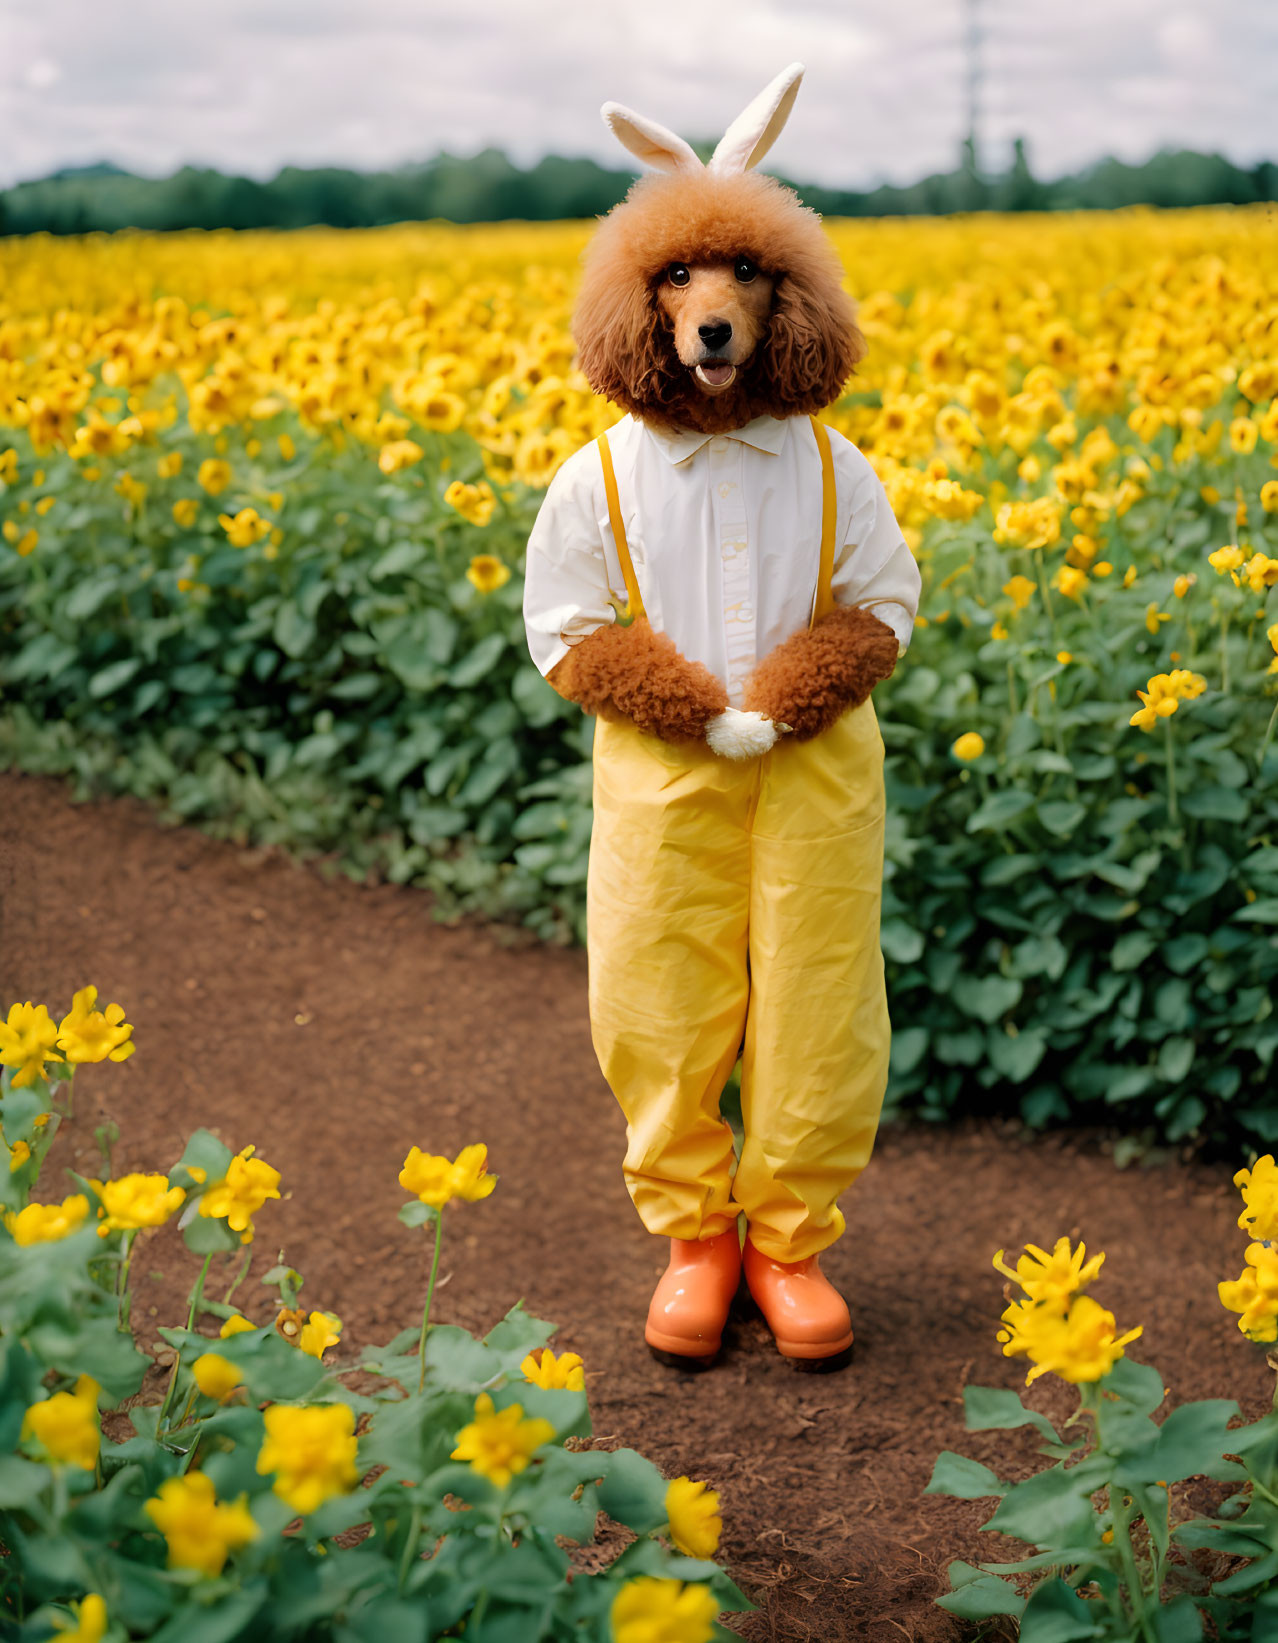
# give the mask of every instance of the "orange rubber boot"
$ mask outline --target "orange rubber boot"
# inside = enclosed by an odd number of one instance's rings
[[[848,1359],[854,1338],[847,1303],[821,1271],[817,1254],[795,1263],[783,1263],[759,1253],[747,1235],[744,1248],[744,1267],[747,1285],[774,1336],[779,1352],[793,1360],[835,1368],[823,1360]]]
[[[719,1350],[723,1327],[739,1283],[741,1267],[740,1240],[736,1226],[721,1234],[704,1240],[671,1239],[671,1262],[657,1286],[650,1305],[645,1332],[646,1342],[657,1352],[682,1359],[707,1360]]]

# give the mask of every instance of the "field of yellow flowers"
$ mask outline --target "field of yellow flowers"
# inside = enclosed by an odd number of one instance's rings
[[[1230,1130],[1275,1140],[1278,1122],[1264,1096],[1278,1044],[1278,744],[1278,270],[1270,215],[1260,210],[830,223],[871,349],[848,394],[827,413],[875,462],[925,572],[923,615],[908,659],[882,693],[891,818],[883,933],[896,1025],[892,1098],[938,1118],[961,1108],[1012,1107],[1033,1125],[1078,1113],[1161,1127],[1174,1141]],[[586,224],[0,241],[0,753],[20,766],[159,799],[170,813],[235,836],[341,853],[348,870],[430,886],[441,904],[518,918],[551,939],[580,934],[589,817],[589,727],[527,663],[519,611],[521,550],[542,490],[560,461],[614,418],[575,371],[568,322]]]

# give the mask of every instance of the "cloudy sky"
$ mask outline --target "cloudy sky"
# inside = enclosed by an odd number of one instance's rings
[[[143,173],[163,174],[184,163],[208,164],[264,179],[284,164],[342,163],[365,169],[497,145],[523,164],[552,151],[630,165],[598,119],[599,103],[615,98],[693,138],[715,137],[762,84],[795,58],[808,64],[799,103],[768,164],[798,179],[857,186],[950,168],[966,124],[965,39],[969,6],[976,4],[982,43],[985,157],[1001,163],[1014,134],[1025,134],[1036,171],[1051,177],[1111,152],[1138,162],[1166,143],[1222,151],[1243,164],[1278,156],[1278,0],[142,0],[140,0],[0,0],[0,187],[64,166],[110,160]]]

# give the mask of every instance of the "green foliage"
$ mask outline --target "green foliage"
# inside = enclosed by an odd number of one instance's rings
[[[1004,1484],[983,1464],[946,1452],[939,1457],[926,1492],[970,1499],[997,1497],[1000,1504],[983,1527],[1028,1542],[1032,1555],[1006,1563],[951,1564],[951,1591],[937,1600],[942,1607],[973,1621],[1004,1615],[1018,1617],[1021,1643],[1065,1643],[1089,1638],[1105,1643],[1189,1643],[1209,1636],[1238,1643],[1264,1636],[1278,1613],[1278,1414],[1241,1426],[1238,1405],[1231,1400],[1207,1400],[1175,1408],[1159,1423],[1153,1417],[1166,1398],[1158,1372],[1123,1357],[1100,1381],[1079,1387],[1091,1437],[1062,1437],[1042,1415],[1024,1408],[1016,1392],[969,1386],[964,1393],[968,1429],[985,1431],[1033,1425],[1044,1438],[1038,1449],[1056,1463],[1015,1485]],[[1183,1514],[1176,1486],[1193,1477],[1236,1483],[1240,1488],[1212,1519]],[[1213,1585],[1193,1562],[1196,1549],[1249,1560]]]
[[[202,1299],[209,1272],[223,1281],[237,1263],[234,1247],[209,1253],[193,1287],[188,1324],[157,1331],[175,1355],[162,1403],[127,1326],[129,1261],[136,1230],[101,1232],[92,1212],[76,1231],[23,1245],[0,1229],[0,1595],[2,1635],[37,1643],[76,1626],[69,1605],[105,1601],[107,1643],[244,1643],[259,1637],[308,1643],[423,1643],[462,1635],[479,1643],[611,1643],[610,1609],[620,1590],[640,1575],[705,1586],[720,1610],[751,1607],[720,1566],[672,1549],[663,1474],[637,1452],[593,1450],[585,1391],[529,1383],[521,1364],[553,1335],[554,1327],[515,1307],[481,1340],[454,1326],[428,1327],[423,1377],[415,1326],[384,1347],[366,1347],[357,1366],[338,1369],[290,1342],[269,1323],[212,1339],[197,1327],[206,1311],[222,1317],[234,1309]],[[463,1430],[506,1412],[510,1420],[544,1422],[520,1437],[511,1476],[454,1457]],[[187,1242],[199,1196],[228,1167],[232,1153],[206,1131],[199,1131],[168,1178],[186,1193]],[[614,1561],[591,1571],[574,1564],[571,1545],[591,1543],[602,1510],[636,1537]],[[217,1502],[193,1506],[186,1550],[148,1510],[170,1490],[206,1486]],[[27,1413],[62,1395],[99,1451],[95,1465],[64,1443],[66,1427],[32,1425]],[[6,1131],[30,1123],[30,1095],[0,1072],[0,1116]],[[324,1438],[274,1437],[271,1420],[282,1412],[324,1423]],[[220,1541],[227,1512],[245,1532],[207,1567],[192,1566]],[[295,1302],[301,1278],[280,1266],[262,1281]],[[304,1503],[289,1468],[326,1480],[322,1498]],[[221,1360],[227,1391],[200,1379],[211,1356]],[[349,1477],[329,1474],[342,1442],[354,1458]],[[99,1436],[98,1401],[105,1410],[127,1405]],[[706,1639],[732,1636],[707,1621]]]
[[[526,170],[515,166],[501,150],[487,149],[467,159],[441,153],[428,163],[368,174],[337,167],[308,169],[285,167],[267,183],[186,166],[168,178],[140,178],[109,164],[74,168],[0,192],[0,234],[78,234],[127,228],[151,229],[297,227],[322,224],[340,228],[436,219],[460,223],[586,219],[604,214],[624,196],[634,173],[602,166],[591,160],[548,155]],[[1141,204],[1169,207],[1260,202],[1278,197],[1278,168],[1268,161],[1246,169],[1217,154],[1163,151],[1139,166],[1107,158],[1073,175],[1047,182],[1033,176],[1023,139],[1018,139],[1006,174],[979,176],[970,157],[958,169],[903,186],[885,185],[866,191],[792,183],[809,207],[827,216],[871,217],[995,210],[1109,209]],[[693,144],[707,158],[714,143]]]
[[[923,547],[925,615],[904,664],[876,695],[887,752],[889,815],[882,934],[896,1034],[888,1103],[937,1120],[970,1110],[1017,1111],[1032,1126],[1074,1117],[1154,1128],[1173,1141],[1204,1134],[1273,1144],[1278,1126],[1267,1092],[1278,1044],[1278,740],[1264,741],[1273,701],[1263,600],[1206,563],[1233,525],[1198,494],[1221,471],[1202,457],[1175,463],[1161,433],[1143,495],[1114,521],[1101,549],[1115,568],[1077,603],[1049,587],[1034,553],[996,547],[987,518],[929,525]],[[248,456],[229,434],[233,484],[183,529],[171,515],[208,446],[177,428],[166,443],[186,457],[183,477],[157,482],[146,446],[119,463],[151,486],[136,510],[113,491],[114,463],[87,485],[68,456],[46,454],[44,493],[58,496],[33,554],[0,553],[0,755],[30,770],[72,774],[80,791],[130,791],[218,834],[336,856],[342,870],[430,888],[443,917],[470,910],[525,923],[547,940],[581,939],[590,826],[590,722],[553,692],[526,658],[518,567],[539,494],[515,486],[481,530],[442,502],[450,478],[480,478],[479,452],[466,436],[419,435],[428,452],[420,465],[386,478],[365,450],[308,440],[289,419],[299,453],[287,463]],[[1128,723],[1140,687],[1169,664],[1202,670],[1210,688],[1150,736]],[[279,546],[230,547],[216,514],[268,503],[280,490]],[[1017,573],[1038,585],[1034,611],[1006,616],[1010,638],[993,636],[1003,583]],[[464,574],[479,551],[498,556],[516,573],[497,591],[481,595]],[[6,510],[26,500],[35,456],[19,435],[19,480],[2,492]],[[1270,473],[1263,447],[1232,465],[1250,495]],[[949,752],[957,736],[976,729],[987,751],[967,766]],[[1274,515],[1259,515],[1252,539],[1278,557]],[[1014,452],[990,476],[1016,486]],[[1171,592],[1178,574],[1198,577],[1183,601]],[[1147,631],[1150,604],[1174,618]],[[258,430],[268,451],[284,419]]]

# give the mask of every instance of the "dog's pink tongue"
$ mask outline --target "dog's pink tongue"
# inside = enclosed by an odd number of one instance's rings
[[[699,367],[703,377],[709,384],[717,386],[728,382],[734,373],[734,366],[730,363],[704,363]]]

